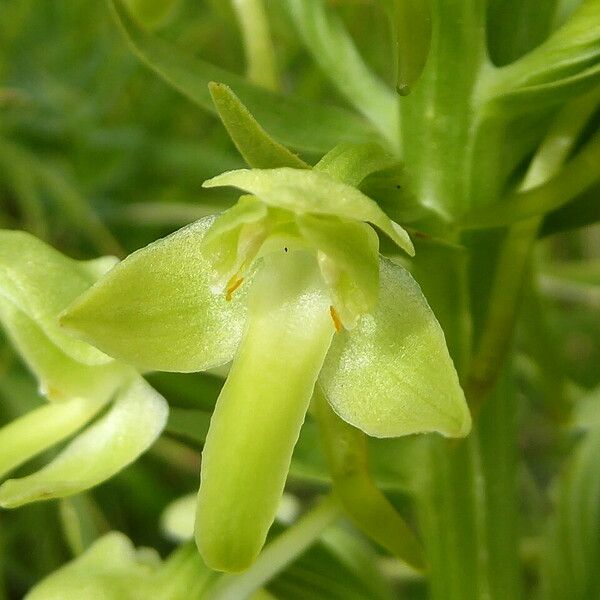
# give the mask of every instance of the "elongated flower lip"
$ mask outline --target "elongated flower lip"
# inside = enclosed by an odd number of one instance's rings
[[[284,487],[293,451],[313,392],[314,386],[334,333],[334,328],[329,312],[329,300],[314,257],[307,253],[300,251],[287,254],[273,255],[266,259],[264,268],[258,273],[249,297],[249,311],[247,327],[228,378],[218,399],[204,449],[196,525],[197,544],[207,565],[216,570],[236,572],[246,569],[258,555],[273,522]],[[240,470],[240,456],[245,462]],[[246,502],[238,501],[243,494]]]

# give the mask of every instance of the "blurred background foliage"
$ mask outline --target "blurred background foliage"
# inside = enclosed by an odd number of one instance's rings
[[[224,209],[236,199],[233,192],[200,189],[205,178],[244,165],[218,120],[188,101],[139,63],[125,44],[104,2],[1,0],[0,5],[0,227],[28,230],[75,258],[86,258],[104,254],[124,255],[204,215]],[[598,598],[600,546],[600,470],[598,466],[600,419],[600,258],[600,228],[595,226],[545,237],[538,246],[519,321],[514,364],[517,390],[519,540],[528,596],[569,597],[564,581],[579,582],[577,598]],[[0,514],[0,599],[19,598],[36,582],[79,552],[101,533],[113,528],[126,534],[137,544],[155,547],[165,556],[174,546],[159,530],[160,515],[170,501],[197,488],[202,438],[222,381],[219,375],[152,374],[148,377],[174,409],[166,432],[151,451],[119,475],[81,498],[33,505]],[[426,585],[380,553],[377,563],[381,587],[369,589],[368,581],[348,583],[353,562],[342,551],[360,543],[343,528],[344,541],[317,546],[271,585],[273,593],[283,598],[350,598],[401,597],[426,598]],[[235,17],[229,2],[180,0],[160,25],[160,35],[187,51],[241,75],[244,71],[244,56]],[[343,98],[331,87],[306,53],[281,3],[266,2],[284,91],[344,106]],[[369,65],[391,85],[391,38],[382,6],[369,0],[338,0],[330,5],[341,16]],[[418,439],[371,441],[375,476],[397,506],[406,511],[415,482],[422,474]],[[41,403],[33,381],[3,338],[0,348],[0,426]],[[313,422],[308,421],[295,454],[288,488],[301,502],[320,492],[328,478]],[[506,57],[492,34],[490,45],[498,63],[506,62],[529,49],[520,42],[515,28],[515,54]],[[587,527],[575,527],[584,511]],[[588,201],[600,202],[597,192]]]

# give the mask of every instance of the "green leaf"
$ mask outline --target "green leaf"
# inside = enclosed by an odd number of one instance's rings
[[[556,210],[587,190],[600,179],[600,172],[598,168],[600,161],[600,134],[596,134],[558,173],[558,174],[543,184],[528,190],[514,193],[498,203],[483,208],[464,217],[461,226],[465,228],[483,228],[498,227],[511,224],[532,217],[541,216],[551,211]]]
[[[231,3],[237,18],[243,43],[246,62],[246,76],[251,82],[271,90],[278,90],[280,86],[275,49],[271,37],[268,17],[262,0],[238,0]]]
[[[334,83],[350,104],[367,117],[394,148],[398,148],[398,132],[399,126],[397,100],[393,91],[372,72],[363,60],[340,19],[334,16],[323,0],[287,0],[288,7],[297,28],[307,48],[326,76]]]
[[[152,444],[165,426],[168,410],[167,402],[140,377],[136,377],[119,395],[108,413],[76,437],[54,460],[41,470],[24,478],[8,480],[0,488],[0,506],[12,508],[38,500],[58,498],[78,493],[99,484],[114,475],[132,462]]]
[[[317,378],[334,331],[329,312],[329,300],[322,284],[314,258],[309,253],[292,252],[269,256],[253,282],[247,327],[231,370],[217,403],[203,453],[201,479],[196,522],[196,542],[207,565],[216,570],[237,571],[247,568],[259,553],[274,518],[283,490],[293,451]]]
[[[314,544],[269,583],[269,588],[279,598],[287,600],[370,600],[391,600],[397,596],[392,590],[389,581],[378,564],[379,556],[367,542],[343,525],[338,526],[334,524],[322,531],[319,541]]]
[[[379,301],[373,314],[363,315],[354,330],[340,332],[335,337],[319,378],[323,391],[335,411],[346,421],[370,435],[378,437],[392,437],[436,430],[446,436],[466,436],[470,430],[471,420],[464,396],[441,329],[417,284],[405,269],[385,259],[381,259]]]
[[[387,217],[375,202],[355,188],[340,182],[325,173],[314,170],[305,170],[285,168],[278,169],[267,169],[237,170],[224,173],[206,181],[203,186],[209,188],[213,187],[232,186],[253,194],[269,205],[301,214],[315,214],[330,215],[353,220],[366,221],[375,225],[388,235],[396,244],[411,255],[415,252],[407,232]]]
[[[75,360],[87,364],[98,364],[110,362],[110,358],[89,345],[67,335],[60,329],[57,319],[58,314],[76,298],[90,287],[102,273],[108,270],[118,261],[114,258],[106,257],[91,261],[78,261],[68,258],[31,235],[23,232],[0,230],[0,296],[7,300],[36,323],[54,344]]]
[[[303,161],[284,146],[271,138],[230,88],[224,84],[212,82],[208,86],[213,101],[222,122],[238,150],[249,166],[257,168],[289,167],[300,168],[310,168],[308,164]]]
[[[102,402],[90,400],[86,398],[74,398],[69,400],[40,407],[11,422],[0,429],[0,447],[2,451],[0,458],[0,477],[47,449],[66,438],[78,430],[94,417],[103,405]]]
[[[368,124],[351,112],[335,107],[309,103],[294,97],[288,97],[273,93],[249,83],[242,78],[212,65],[182,53],[175,47],[143,31],[132,19],[121,0],[110,0],[116,18],[134,53],[150,68],[173,87],[206,110],[214,112],[214,106],[207,85],[212,81],[222,82],[233,88],[242,101],[256,118],[279,142],[294,148],[324,153],[339,142],[363,142],[377,137]]]
[[[558,0],[490,0],[487,12],[487,23],[488,45],[491,59],[494,64],[500,66],[513,62],[542,43],[551,31],[557,7]]]
[[[162,25],[170,18],[181,3],[181,0],[124,0],[129,9],[136,19],[146,27],[153,29],[159,28]]]
[[[123,380],[129,373],[129,368],[114,361],[105,364],[87,365],[77,361],[66,354],[50,340],[41,328],[30,318],[13,304],[0,297],[0,320],[13,344],[38,380],[40,393],[52,401],[61,401],[78,397],[103,402],[109,400]]]
[[[548,522],[546,531],[541,544],[542,555],[541,568],[542,598],[550,600],[559,600],[567,597],[576,600],[583,600],[597,597],[600,592],[600,578],[597,566],[600,559],[600,543],[596,533],[600,525],[600,469],[598,463],[598,457],[600,450],[600,430],[595,429],[586,434],[576,447],[563,472],[556,483],[554,510]]]
[[[370,311],[376,303],[379,277],[378,254],[379,242],[376,234],[371,227],[363,223],[324,216],[301,215],[296,218],[299,229],[305,240],[319,249],[318,260],[323,278],[329,288],[333,305],[337,311],[345,327],[352,328],[360,315]]]
[[[509,110],[514,113],[530,112],[539,109],[542,104],[559,103],[584,92],[600,82],[600,2],[596,0],[584,0],[568,20],[543,43],[520,59],[496,71],[490,79],[490,85],[484,95],[492,104]]]
[[[597,183],[569,202],[547,214],[544,218],[540,233],[543,236],[551,235],[557,233],[585,227],[600,222],[600,183]]]
[[[397,55],[397,91],[402,96],[408,95],[417,82],[425,66],[428,57],[431,40],[431,30],[432,30],[430,9],[428,0],[393,0],[393,17],[395,40]]]
[[[109,354],[141,369],[186,372],[205,370],[231,361],[240,339],[245,319],[245,293],[247,286],[243,285],[228,302],[223,294],[216,294],[210,289],[219,276],[205,254],[202,243],[207,230],[215,221],[215,217],[206,217],[132,254],[71,305],[60,319],[64,325]]]
[[[316,170],[321,171],[348,185],[358,187],[366,177],[374,173],[399,166],[399,160],[387,152],[378,143],[366,143],[364,144],[340,144],[327,153],[315,166]]]

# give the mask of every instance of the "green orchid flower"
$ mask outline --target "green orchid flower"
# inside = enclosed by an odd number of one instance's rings
[[[237,571],[248,567],[262,548],[283,491],[292,453],[317,383],[333,408],[343,419],[372,436],[389,437],[432,431],[448,436],[465,436],[470,428],[470,416],[441,329],[414,279],[402,266],[379,256],[374,225],[410,254],[413,247],[405,231],[390,220],[368,196],[322,170],[284,167],[233,171],[207,181],[205,186],[232,185],[246,192],[235,206],[217,217],[204,218],[136,252],[117,265],[72,304],[62,316],[63,325],[104,352],[138,368],[185,372],[205,370],[234,361],[215,408],[203,453],[196,522],[196,540],[205,562],[216,570]]]
[[[50,575],[35,586],[26,596],[26,600],[63,600],[67,599],[106,600],[146,600],[150,598],[158,600],[192,600],[204,598],[206,589],[214,581],[214,574],[203,564],[192,544],[182,546],[176,550],[163,562],[154,549],[141,547],[136,549],[127,537],[117,532],[110,532],[93,543],[83,554]]]
[[[56,498],[78,493],[104,481],[133,461],[152,444],[166,423],[167,402],[130,367],[111,358],[91,346],[69,336],[59,327],[57,315],[118,261],[110,256],[91,261],[78,261],[67,258],[29,234],[16,231],[0,231],[0,321],[24,361],[39,381],[40,392],[49,403],[26,414],[0,429],[0,477],[83,429],[46,467],[26,477],[5,481],[0,487],[0,506],[15,507],[35,500]]]

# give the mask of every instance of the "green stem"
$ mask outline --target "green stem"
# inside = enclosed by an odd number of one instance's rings
[[[600,134],[593,137],[557,174],[540,185],[516,192],[501,201],[467,216],[461,225],[470,228],[488,228],[508,225],[527,218],[536,218],[561,207],[588,189],[600,180],[600,173],[597,167],[600,162]],[[547,174],[556,169],[545,168]],[[537,171],[530,171],[534,178]]]
[[[249,80],[270,90],[277,91],[280,87],[273,45],[269,29],[269,25],[262,0],[232,0],[232,4],[237,16],[241,31],[247,60],[247,76]]]
[[[431,0],[432,28],[431,46],[425,69],[410,95],[400,98],[401,122],[403,153],[407,171],[411,175],[414,191],[424,204],[448,220],[461,213],[472,200],[471,178],[475,161],[473,153],[477,136],[477,84],[483,72],[491,68],[487,60],[485,33],[485,2],[481,0]]]
[[[316,389],[314,397],[315,407],[321,434],[333,482],[333,487],[349,519],[367,535],[392,553],[399,559],[417,570],[423,569],[424,565],[422,549],[413,532],[375,484],[370,474],[367,455],[368,451],[366,436],[359,430],[349,425],[336,415],[321,392]]]
[[[300,555],[319,538],[323,530],[340,516],[339,504],[332,494],[304,516],[295,524],[268,544],[251,567],[240,575],[223,575],[209,592],[207,598],[211,600],[243,600],[263,586],[279,572]]]
[[[524,276],[540,222],[538,218],[516,224],[510,229],[504,242],[497,265],[490,296],[491,298],[483,331],[477,350],[473,358],[465,392],[471,409],[477,411],[483,401],[494,386],[511,342]]]
[[[494,385],[509,347],[520,299],[524,277],[542,217],[537,216],[517,223],[509,229],[499,257],[492,285],[489,307],[478,348],[472,362],[469,377],[466,386],[466,394],[472,408],[477,409]],[[520,187],[526,193],[530,188],[540,189],[538,186],[553,177],[566,159],[597,106],[597,91],[568,104],[557,117],[553,126],[540,146]]]

